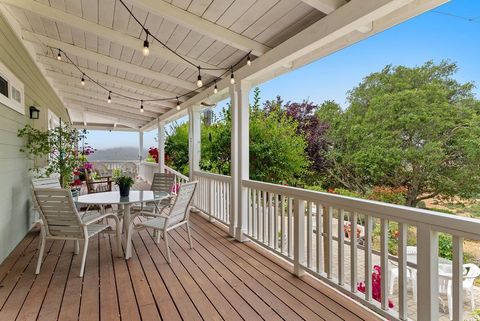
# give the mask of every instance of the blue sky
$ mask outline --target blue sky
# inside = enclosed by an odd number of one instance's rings
[[[346,93],[360,82],[366,75],[380,70],[387,64],[412,66],[420,65],[429,60],[439,61],[443,59],[448,59],[458,64],[459,71],[456,77],[461,82],[473,81],[480,87],[480,0],[454,0],[434,10],[442,13],[428,12],[311,64],[260,85],[262,101],[275,98],[278,94],[286,101],[301,101],[306,98],[318,104],[326,100],[334,100],[342,106],[346,106]],[[91,131],[88,138],[89,144],[98,149],[121,146],[138,146],[138,133],[96,132]],[[157,131],[145,133],[144,143],[145,147],[157,145],[154,140]],[[472,21],[448,15],[447,14],[468,18],[478,18]],[[474,90],[480,98],[480,89]]]

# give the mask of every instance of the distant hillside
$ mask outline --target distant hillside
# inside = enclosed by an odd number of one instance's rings
[[[98,150],[93,154],[88,157],[89,161],[102,160],[138,160],[138,148],[132,147],[116,147],[114,148],[105,149],[101,150]],[[147,151],[145,149],[143,155],[146,155]]]

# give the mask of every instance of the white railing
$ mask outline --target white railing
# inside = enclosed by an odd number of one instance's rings
[[[198,181],[198,186],[195,198],[195,206],[201,211],[208,215],[211,220],[214,219],[228,225],[230,224],[230,200],[231,178],[230,176],[216,174],[198,171],[194,172],[194,179]]]
[[[139,165],[139,172],[138,176],[144,181],[145,181],[150,184],[152,182],[154,174],[159,172],[159,167],[158,163],[146,162],[141,162]]]
[[[438,232],[446,233],[453,236],[453,256],[451,282],[453,320],[463,320],[463,239],[480,240],[480,221],[431,211],[353,198],[248,180],[243,180],[242,185],[248,189],[247,238],[269,249],[293,264],[295,274],[300,275],[305,271],[324,281],[391,320],[408,320],[407,287],[407,276],[414,268],[417,276],[417,320],[437,320],[439,311]],[[381,302],[372,299],[372,265],[381,265],[381,280],[388,280],[390,271],[395,268],[398,275],[398,299],[395,299],[395,308],[389,308],[389,282],[381,281]],[[417,234],[417,264],[407,263],[407,233],[412,233],[412,229]],[[389,254],[389,244],[394,238],[398,243],[398,255]],[[357,291],[358,281],[366,282],[365,293]],[[208,196],[209,185],[201,187]],[[396,231],[391,233],[392,222]],[[209,197],[200,200],[208,203]]]
[[[185,183],[189,181],[189,177],[188,177],[177,171],[167,166],[165,166],[165,173],[175,174],[175,185],[177,184],[181,184]]]
[[[138,173],[139,167],[139,162],[135,160],[97,160],[89,162],[92,163],[95,169],[99,171],[102,176],[107,175],[111,176],[114,170],[119,169],[125,174],[129,174],[135,177]]]

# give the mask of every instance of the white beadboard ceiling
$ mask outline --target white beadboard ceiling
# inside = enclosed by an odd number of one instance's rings
[[[20,25],[23,39],[34,45],[37,62],[46,70],[48,78],[69,110],[73,124],[110,127],[119,126],[139,128],[175,106],[175,101],[144,103],[146,113],[140,114],[138,102],[121,100],[113,96],[112,103],[106,106],[106,92],[88,81],[84,88],[80,85],[81,74],[64,59],[60,62],[55,59],[57,54],[46,46],[58,47],[65,51],[74,62],[93,78],[112,90],[140,98],[159,98],[181,95],[195,88],[197,70],[170,54],[151,38],[151,55],[143,57],[141,50],[145,35],[140,27],[118,0],[3,0],[6,9]],[[325,16],[325,13],[299,0],[126,0],[127,4],[140,21],[156,36],[181,55],[203,66],[210,67],[228,67],[237,62],[251,50],[254,59]],[[212,80],[222,72],[216,71],[205,71],[201,73],[205,83]],[[345,0],[320,0],[329,3],[333,1],[341,5]],[[205,30],[195,27],[205,25]]]

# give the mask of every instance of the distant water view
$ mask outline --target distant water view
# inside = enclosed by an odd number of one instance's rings
[[[116,148],[100,149],[96,150],[93,154],[88,156],[89,161],[109,160],[113,161],[114,160],[138,160],[138,148],[134,147],[114,147]],[[144,149],[143,155],[147,155],[147,149]]]

